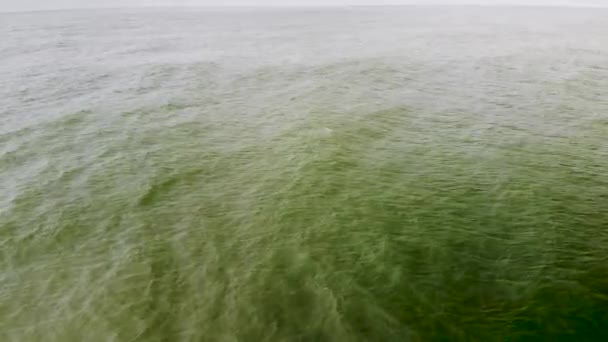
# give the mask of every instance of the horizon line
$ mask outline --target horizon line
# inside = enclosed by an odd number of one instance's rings
[[[74,7],[39,9],[28,9],[0,10],[1,14],[35,13],[42,12],[81,11],[110,10],[118,10],[183,9],[207,9],[211,10],[220,9],[334,9],[357,8],[407,7],[467,7],[490,8],[496,7],[501,8],[558,8],[581,9],[608,9],[608,5],[590,4],[491,4],[385,4],[377,5],[373,4],[365,5],[288,5],[257,5],[253,6],[235,5],[177,5],[164,5],[130,6],[118,7],[112,6],[106,7],[102,6],[82,7]]]

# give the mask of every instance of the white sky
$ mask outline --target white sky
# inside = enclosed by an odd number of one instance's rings
[[[481,5],[545,5],[568,6],[597,6],[608,7],[608,0],[0,0],[0,11],[44,10],[51,9],[82,8],[125,7],[152,6],[333,6],[356,5],[389,5],[412,4],[445,4],[454,5],[458,4]]]

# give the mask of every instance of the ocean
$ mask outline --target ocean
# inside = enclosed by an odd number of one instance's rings
[[[73,10],[0,14],[0,341],[608,341],[608,8],[406,7]]]

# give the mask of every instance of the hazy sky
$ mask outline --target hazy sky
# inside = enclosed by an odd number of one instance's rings
[[[117,7],[152,6],[320,6],[363,5],[418,4],[463,4],[486,5],[541,5],[608,6],[608,0],[0,0],[0,11],[40,10],[49,9],[81,8]]]

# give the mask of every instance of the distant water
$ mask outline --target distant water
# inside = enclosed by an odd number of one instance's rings
[[[390,7],[316,10],[172,10],[39,12],[0,15],[0,341],[608,341],[608,9]]]

